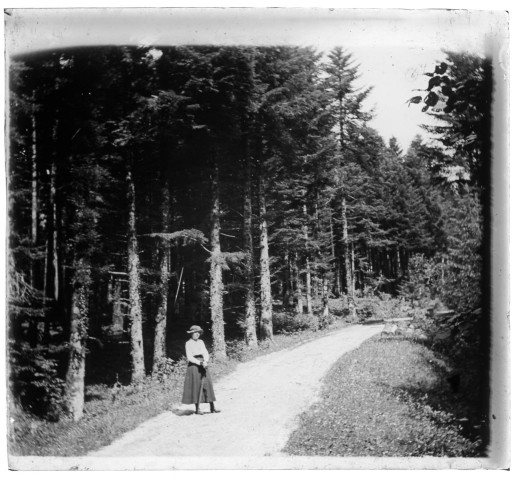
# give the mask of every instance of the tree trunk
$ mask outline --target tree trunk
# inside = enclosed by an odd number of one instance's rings
[[[400,248],[397,244],[396,249],[396,277],[399,278],[403,277],[403,274],[401,260]]]
[[[58,153],[54,153],[50,173],[49,215],[47,249],[47,255],[45,259],[45,287],[44,291],[46,296],[54,300],[54,312],[57,312],[57,305],[60,299],[59,268],[58,245],[58,235],[56,193],[57,171],[57,161],[55,157]],[[45,339],[48,343],[50,336],[51,321],[47,318],[45,324]],[[53,139],[55,144],[57,144],[57,124],[54,128]]]
[[[50,195],[49,202],[51,210],[51,234],[50,238],[51,242],[52,262],[52,281],[50,282],[52,285],[52,298],[57,302],[60,296],[59,281],[58,231],[57,198],[57,157],[58,153],[56,148],[52,159],[50,183]],[[59,140],[58,135],[58,125],[56,120],[53,133],[53,141],[55,145],[58,145]]]
[[[305,275],[306,281],[305,285],[306,287],[306,295],[307,311],[308,315],[313,313],[312,304],[312,293],[311,276],[310,261],[308,255],[306,258],[306,271]]]
[[[294,281],[292,273],[292,269],[290,257],[287,250],[284,256],[284,263],[285,267],[283,273],[283,282],[282,299],[283,307],[286,308],[290,307],[292,303],[292,293],[294,290]]]
[[[317,174],[316,187],[315,216],[316,221],[313,236],[318,244],[316,248],[316,257],[321,264],[324,261],[327,254],[326,252],[322,253],[322,248],[320,244],[322,241],[322,234],[323,228],[320,210],[320,192],[318,186],[319,180]],[[314,269],[313,282],[313,295],[316,302],[323,297],[323,281],[320,277],[320,267]],[[322,276],[325,277],[325,269],[323,266],[322,271],[323,271]]]
[[[347,296],[348,296],[348,307],[352,318],[355,319],[356,315],[355,301],[352,289],[353,283],[351,263],[349,247],[348,232],[347,211],[344,182],[344,167],[343,160],[346,148],[345,147],[345,136],[344,127],[346,120],[346,113],[343,106],[344,100],[342,96],[338,99],[339,113],[338,111],[339,126],[339,135],[341,159],[341,175],[340,180],[342,200],[342,216],[343,242],[345,262],[344,266],[345,268]]]
[[[44,292],[43,301],[43,306],[46,307],[46,302],[48,295],[48,287],[49,265],[49,257],[51,256],[49,240],[45,240],[45,253],[43,271],[43,294]],[[45,321],[45,338],[46,336],[46,330],[49,323]]]
[[[71,314],[70,351],[68,367],[66,377],[65,406],[67,411],[72,417],[74,421],[78,421],[83,415],[84,399],[85,362],[86,356],[86,344],[88,336],[88,297],[90,281],[90,270],[87,264],[83,261],[79,261],[76,268],[73,284]]]
[[[322,320],[324,326],[325,324],[326,326],[329,315],[328,291],[328,283],[325,275],[323,275],[322,280]]]
[[[37,221],[38,213],[37,209],[38,205],[38,196],[37,165],[37,127],[35,111],[35,100],[34,98],[31,119],[32,135],[31,144],[32,148],[31,157],[31,239],[32,245],[36,245],[37,241]]]
[[[355,265],[355,252],[354,243],[350,241],[351,261],[351,281],[352,279],[351,287],[352,297],[355,298],[355,286],[356,282]]]
[[[110,301],[112,302],[112,310],[111,327],[113,332],[119,332],[123,331],[124,323],[124,318],[122,308],[122,286],[121,279],[116,276],[112,276],[114,277],[111,282],[112,294]]]
[[[159,240],[160,245],[159,254],[160,254],[159,265],[160,278],[159,285],[159,302],[155,322],[153,360],[153,372],[156,373],[159,364],[166,355],[166,326],[168,309],[169,283],[170,276],[169,267],[169,259],[171,254],[170,241],[164,237]],[[169,233],[170,225],[170,194],[167,182],[164,182],[162,189],[162,233],[165,234]]]
[[[222,255],[220,241],[220,213],[219,190],[219,173],[216,157],[213,163],[211,178],[212,197],[211,214],[211,234],[210,238],[211,248],[210,281],[210,301],[213,344],[213,353],[216,358],[226,358],[226,349],[224,328],[223,303]]]
[[[248,149],[247,140],[245,140],[245,171],[244,194],[243,217],[243,249],[246,255],[245,265],[246,281],[245,315],[244,332],[245,343],[250,347],[255,347],[257,344],[256,321],[256,312],[254,286],[253,242],[252,233],[252,194],[251,190],[252,176],[251,160],[249,156]]]
[[[136,215],[135,188],[130,168],[127,173],[129,215],[128,228],[128,270],[129,292],[129,310],[132,366],[132,382],[139,382],[145,377],[144,354],[142,324],[142,308],[140,296],[139,257],[137,236],[136,233]]]
[[[389,250],[386,250],[386,265],[385,263],[386,269],[386,277],[388,278],[392,278],[394,277],[393,266],[393,261],[391,257],[391,254]]]
[[[353,291],[353,280],[351,262],[351,257],[349,241],[348,234],[347,213],[346,200],[343,194],[342,203],[342,213],[343,235],[344,252],[345,260],[345,266],[346,284],[348,300],[348,308],[349,308],[351,316],[354,320],[356,316],[356,312],[355,301]]]
[[[36,111],[35,102],[34,98],[32,105],[31,124],[32,132],[31,145],[32,149],[31,154],[31,236],[30,238],[31,246],[34,252],[37,245],[38,237],[38,186],[37,163],[37,127],[35,111]],[[29,322],[28,336],[31,347],[35,347],[39,341],[38,318],[31,318]],[[37,274],[36,270],[37,268],[35,259],[30,259],[30,286],[37,288],[36,282]],[[35,97],[35,93],[32,96]]]
[[[334,264],[334,283],[333,290],[336,297],[340,299],[341,293],[341,288],[340,275],[339,262],[336,256],[335,242],[336,241],[333,229],[332,211],[329,216],[330,226],[331,248],[331,252]]]
[[[295,285],[295,290],[296,310],[298,314],[303,314],[303,302],[301,285],[298,264],[298,254],[295,252],[293,263],[293,273]]]
[[[306,267],[305,278],[306,280],[305,285],[306,289],[306,293],[307,313],[312,315],[312,291],[311,278],[310,259],[307,253],[306,260]],[[304,236],[305,242],[307,247],[308,239],[308,230],[307,225],[303,225]],[[307,209],[305,204],[303,210],[305,217],[307,214]]]
[[[264,181],[262,175],[262,171],[259,171],[258,185],[259,207],[260,231],[260,297],[261,303],[260,332],[262,339],[273,339],[273,321],[272,323],[273,310],[271,288],[271,280],[269,260],[268,232],[266,214],[266,203],[264,187]],[[288,279],[286,279],[284,286],[287,292],[289,288]]]

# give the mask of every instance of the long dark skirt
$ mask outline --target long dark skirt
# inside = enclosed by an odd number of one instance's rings
[[[183,404],[206,403],[214,402],[216,400],[209,370],[195,364],[189,363],[186,372],[182,402]]]

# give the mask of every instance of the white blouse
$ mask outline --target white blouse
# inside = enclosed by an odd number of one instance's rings
[[[204,361],[208,362],[210,357],[208,352],[203,341],[199,339],[198,340],[190,339],[185,343],[186,354],[187,360],[191,363],[199,365],[200,361],[193,356],[198,355],[202,355],[204,360]]]

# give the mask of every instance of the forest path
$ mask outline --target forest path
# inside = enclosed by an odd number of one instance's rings
[[[317,400],[322,378],[337,359],[380,331],[381,325],[358,325],[348,327],[291,349],[283,350],[240,364],[234,372],[214,384],[214,388],[217,399],[216,405],[221,414],[191,415],[194,405],[178,405],[137,427],[106,447],[89,454],[90,457],[201,456],[216,457],[220,456],[257,457],[279,455],[296,424],[298,415]],[[208,404],[202,404],[204,411],[208,411]]]

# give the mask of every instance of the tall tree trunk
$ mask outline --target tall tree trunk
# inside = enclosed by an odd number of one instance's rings
[[[355,250],[354,243],[350,241],[351,261],[351,281],[352,279],[351,288],[352,296],[355,300],[356,277],[355,270],[356,270],[355,265]]]
[[[50,188],[48,205],[49,211],[47,250],[47,254],[45,260],[45,295],[54,300],[54,308],[52,317],[56,316],[60,299],[59,261],[58,252],[58,225],[56,197],[57,169],[57,165],[56,152],[54,152],[50,172]],[[44,336],[46,341],[49,341],[50,336],[51,320],[47,318],[45,324],[45,329]],[[54,127],[53,138],[54,143],[56,146],[58,141],[57,134],[57,123]]]
[[[348,234],[347,211],[346,203],[346,199],[343,194],[342,203],[342,214],[343,234],[343,238],[345,262],[345,267],[346,283],[348,302],[348,308],[349,308],[351,317],[355,320],[356,314],[356,309],[354,296],[352,287],[353,285],[350,248]]]
[[[306,267],[305,278],[306,280],[305,285],[306,289],[306,293],[307,313],[312,315],[312,290],[311,279],[310,258],[307,253],[306,260]],[[308,229],[306,223],[303,227],[305,243],[307,248],[308,240]],[[305,217],[307,214],[307,208],[304,204],[303,209]]]
[[[283,281],[282,302],[284,307],[287,308],[291,306],[292,302],[292,293],[294,290],[294,281],[292,273],[292,268],[290,256],[287,250],[284,256],[284,264],[285,266],[283,274]]]
[[[328,323],[329,312],[328,301],[328,291],[327,268],[322,266],[321,274],[321,283],[318,278],[318,286],[320,282],[321,284],[321,302],[322,308],[321,319],[321,323],[324,328]],[[319,234],[321,235],[322,228],[321,221],[321,216],[319,213],[319,191],[316,197],[316,214],[318,229]],[[330,234],[331,238],[330,241],[332,249],[332,258],[336,257],[335,256],[332,231],[332,212],[329,212],[330,226]],[[320,254],[321,257],[321,251]]]
[[[321,266],[326,262],[326,258],[328,254],[325,247],[321,245],[325,243],[322,237],[324,228],[322,215],[322,211],[320,206],[321,202],[319,186],[318,187],[319,180],[317,180],[316,187],[316,196],[315,209],[316,227],[314,233],[314,237],[318,244],[316,254],[318,260]],[[327,273],[327,268],[324,266],[319,267],[314,270],[315,299],[317,302],[319,298],[323,299],[325,282],[325,278]]]
[[[356,312],[355,301],[352,289],[353,282],[349,247],[348,232],[347,211],[344,181],[344,156],[346,148],[345,145],[345,135],[344,128],[346,120],[346,113],[344,107],[344,99],[342,96],[338,98],[338,104],[339,110],[338,114],[339,124],[339,134],[341,161],[341,173],[340,181],[342,200],[342,216],[343,242],[345,262],[345,277],[348,300],[348,307],[352,318],[356,319]]]
[[[31,145],[32,149],[31,154],[31,236],[30,240],[33,253],[34,253],[37,245],[38,237],[38,183],[37,160],[38,155],[37,146],[37,129],[36,114],[35,93],[34,91],[31,116],[31,129],[32,127]],[[31,347],[35,347],[39,341],[38,318],[32,318],[29,322],[28,336]],[[36,260],[33,257],[30,261],[30,286],[37,288],[36,282],[37,274]]]
[[[213,353],[216,358],[226,358],[226,348],[224,328],[223,305],[222,257],[220,241],[220,212],[219,189],[219,174],[217,158],[214,158],[211,176],[212,199],[211,212],[211,234],[210,238],[211,248],[210,281],[210,301],[213,344]]]
[[[52,284],[52,297],[57,303],[60,295],[59,280],[59,267],[58,234],[58,219],[57,196],[57,171],[58,151],[56,146],[55,148],[52,159],[50,175],[50,196],[49,201],[51,212],[50,211],[51,223],[51,235],[49,236],[51,241],[52,265],[52,278],[50,283]],[[58,129],[57,118],[54,126],[52,138],[55,146],[59,144]]]
[[[341,288],[340,275],[339,262],[336,256],[336,248],[335,246],[336,240],[333,229],[332,211],[329,216],[330,234],[331,240],[330,245],[331,243],[331,252],[333,260],[334,266],[334,283],[333,290],[336,297],[339,298],[341,295]]]
[[[310,260],[308,255],[306,258],[306,271],[305,275],[306,281],[305,285],[306,291],[306,297],[307,311],[308,315],[313,313],[312,304],[312,288],[311,275]]]
[[[88,336],[88,328],[89,324],[88,313],[88,302],[90,279],[90,267],[83,261],[78,261],[75,270],[72,295],[71,316],[71,327],[69,347],[70,349],[68,367],[66,375],[65,394],[66,409],[75,422],[83,416],[84,398],[85,360],[86,360],[86,344]]]
[[[136,229],[136,213],[135,190],[134,182],[132,178],[132,174],[129,167],[127,174],[129,216],[128,227],[128,270],[129,292],[129,310],[132,366],[132,382],[139,382],[145,377],[144,354],[142,323],[142,306],[140,296],[139,256]]]
[[[35,246],[37,242],[37,229],[38,207],[38,192],[37,159],[38,154],[37,151],[37,131],[35,99],[34,97],[31,119],[32,136],[31,141],[32,150],[31,155],[31,243]],[[35,92],[33,96],[35,97]]]
[[[43,271],[43,294],[44,292],[43,301],[43,306],[46,307],[46,302],[48,294],[48,287],[49,265],[49,258],[51,255],[50,249],[50,245],[48,239],[45,242],[45,251]],[[45,322],[45,338],[46,336],[46,332],[47,326],[50,322]]]
[[[252,193],[251,189],[252,179],[252,175],[251,160],[249,156],[247,140],[245,140],[245,170],[244,193],[243,218],[243,249],[246,255],[245,265],[246,281],[245,315],[244,332],[245,343],[250,347],[255,347],[257,344],[256,321],[256,312],[254,286],[254,272],[253,249],[252,226]]]
[[[397,244],[396,247],[396,273],[396,277],[399,278],[403,277],[403,274],[401,260],[400,248]]]
[[[326,275],[323,275],[322,280],[322,321],[323,325],[326,325],[329,315],[328,289],[328,283],[326,277]]]
[[[271,280],[269,260],[268,232],[266,214],[266,202],[264,186],[264,181],[261,166],[259,165],[258,187],[259,207],[260,237],[260,298],[261,302],[260,323],[261,328],[260,333],[262,338],[267,339],[273,339],[273,321],[272,323],[273,310],[271,288]],[[289,292],[289,280],[284,281],[284,288]],[[289,270],[286,267],[286,272]]]
[[[386,250],[386,264],[385,262],[386,270],[386,276],[387,278],[391,278],[394,277],[393,268],[393,264],[390,252],[389,250]]]
[[[295,251],[293,262],[293,273],[295,285],[295,291],[296,309],[297,313],[302,314],[303,312],[303,301],[301,285],[298,263],[298,255]]]
[[[153,361],[153,372],[156,373],[159,364],[166,355],[166,326],[168,309],[169,283],[170,278],[169,265],[169,259],[171,254],[170,243],[169,239],[162,237],[159,242],[160,246],[159,253],[160,257],[159,262],[159,302],[155,322],[154,338]],[[166,180],[162,188],[162,233],[165,234],[169,233],[170,225],[170,193]]]

